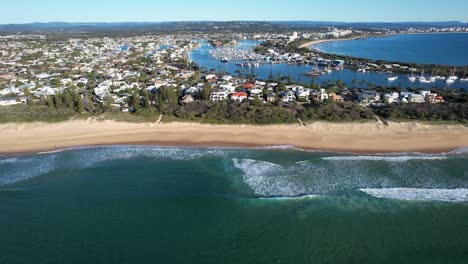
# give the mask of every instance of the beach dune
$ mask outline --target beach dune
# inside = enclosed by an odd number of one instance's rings
[[[140,145],[208,146],[236,146],[243,147],[266,146],[289,146],[311,150],[318,150],[342,152],[373,153],[406,152],[424,152],[428,153],[448,151],[461,147],[468,146],[468,127],[461,125],[431,125],[419,123],[391,123],[387,126],[377,123],[332,123],[318,122],[306,126],[292,125],[255,126],[245,125],[214,125],[190,123],[168,123],[164,124],[150,123],[127,123],[111,121],[71,121],[60,123],[16,123],[0,124],[0,154],[6,154],[47,151],[82,146],[131,144]]]

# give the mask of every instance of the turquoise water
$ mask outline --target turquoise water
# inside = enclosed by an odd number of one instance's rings
[[[329,42],[319,44],[315,47],[324,52],[369,59],[426,64],[436,64],[456,66],[464,66],[468,65],[468,34],[461,33],[457,34],[448,33],[446,34],[403,34],[386,37],[361,39],[357,40]]]
[[[466,150],[436,155],[406,154],[371,156],[308,152],[285,148],[259,149],[244,149],[117,146],[69,150],[55,153],[0,157],[0,263],[468,263],[468,156]]]
[[[452,84],[447,84],[444,80],[439,80],[433,83],[428,83],[410,82],[407,75],[401,75],[397,81],[391,82],[388,81],[389,74],[374,72],[363,73],[351,70],[346,69],[338,71],[333,71],[332,73],[319,75],[315,83],[320,85],[327,86],[330,80],[336,81],[340,80],[347,84],[349,87],[353,87],[353,80],[370,82],[378,86],[397,86],[401,85],[404,89],[408,87],[430,89],[433,87],[442,88],[450,87],[451,88],[461,88],[468,89],[468,82],[463,82],[459,80]],[[209,51],[215,48],[205,41],[201,41],[201,47],[192,51],[190,55],[191,60],[198,64],[200,67],[204,67],[208,70],[212,69],[219,73],[224,72],[236,76],[245,76],[251,73],[251,68],[242,68],[235,65],[237,62],[231,61],[228,63],[224,63],[219,60],[214,59],[210,56]],[[306,65],[278,64],[263,64],[253,70],[259,79],[267,80],[271,72],[276,77],[278,73],[282,76],[290,76],[294,81],[306,84],[310,84],[311,78],[302,74],[310,72],[318,66]],[[244,41],[239,41],[239,48],[246,49],[252,48],[260,43],[258,41],[246,40]],[[366,88],[367,85],[359,85],[359,87]],[[468,41],[464,44],[468,45]]]

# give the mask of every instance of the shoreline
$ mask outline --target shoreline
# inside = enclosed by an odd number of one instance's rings
[[[75,148],[125,145],[154,146],[201,147],[279,148],[286,147],[301,149],[307,151],[315,151],[362,154],[415,153],[439,153],[451,151],[468,146],[468,127],[461,125],[430,125],[419,123],[390,123],[389,127],[376,123],[333,123],[317,122],[304,127],[297,125],[278,125],[264,126],[242,125],[210,125],[194,123],[169,123],[165,124],[147,123],[126,123],[111,121],[70,121],[56,124],[38,123],[16,124],[17,123],[0,124],[0,155],[11,155],[57,151]]]
[[[358,60],[370,61],[370,62],[374,63],[378,60],[362,57],[356,57],[349,55],[343,55],[324,51],[317,48],[316,45],[323,43],[342,41],[361,40],[371,38],[382,38],[400,35],[420,35],[443,34],[468,34],[468,32],[423,32],[419,33],[418,31],[414,33],[395,33],[382,35],[368,36],[361,36],[349,38],[337,39],[321,39],[310,41],[299,46],[299,48],[307,48],[312,51],[314,51],[331,56],[349,57]],[[397,61],[381,60],[386,63],[391,64],[397,62],[404,65],[411,65],[415,64],[418,67],[434,66],[439,67],[465,67],[465,65],[452,65],[440,64],[422,63],[418,63],[401,61]]]
[[[332,42],[342,41],[357,40],[371,38],[380,38],[393,36],[400,35],[418,35],[439,34],[468,34],[468,32],[423,32],[419,33],[418,32],[414,33],[398,33],[381,35],[369,36],[359,36],[350,38],[334,39],[319,39],[310,41],[299,46],[301,48],[308,48],[312,50],[315,45],[323,43]],[[327,53],[322,51],[317,49],[319,51],[325,53]],[[333,55],[337,55],[336,54],[328,53]],[[365,58],[360,58],[363,59]]]
[[[369,38],[371,36],[361,36],[357,37],[350,38],[336,39],[321,39],[310,41],[299,46],[301,48],[308,48],[312,50],[314,49],[313,46],[323,43],[334,42],[341,41],[345,41],[361,39]],[[388,36],[387,34],[386,36]]]

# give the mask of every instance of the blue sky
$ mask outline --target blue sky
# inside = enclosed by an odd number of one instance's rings
[[[450,21],[455,20],[468,22],[468,0],[318,0],[229,0],[127,0],[6,0],[1,2],[0,23],[59,22],[139,22],[217,20],[215,21],[236,20],[262,20],[266,21],[279,20],[339,21],[348,22],[367,22],[426,21]]]

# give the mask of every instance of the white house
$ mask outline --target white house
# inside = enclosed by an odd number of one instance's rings
[[[222,80],[226,82],[230,82],[231,81],[233,77],[229,75],[226,75],[222,77]]]
[[[250,96],[251,97],[255,97],[261,99],[263,96],[263,91],[260,89],[253,88],[255,89],[251,89],[249,90]]]
[[[215,91],[213,91],[210,95],[210,101],[223,101],[228,99],[229,93],[225,91],[219,90]]]
[[[384,94],[382,99],[387,102],[391,104],[397,101],[398,101],[399,97],[399,94],[397,92],[393,92],[391,93],[386,93]]]
[[[408,101],[412,103],[423,103],[427,100],[425,100],[425,96],[424,96],[420,94],[412,94],[408,97]]]
[[[20,104],[21,102],[16,100],[16,98],[0,98],[0,106],[6,106]]]
[[[219,88],[225,91],[230,92],[231,92],[231,93],[235,91],[236,87],[231,84],[222,84],[224,85],[220,85]]]
[[[205,76],[205,80],[209,80],[217,77],[215,76],[217,75],[211,74],[209,74]]]
[[[291,91],[286,91],[288,92],[283,92],[281,96],[282,97],[282,101],[286,103],[294,102],[296,99],[295,94]]]

